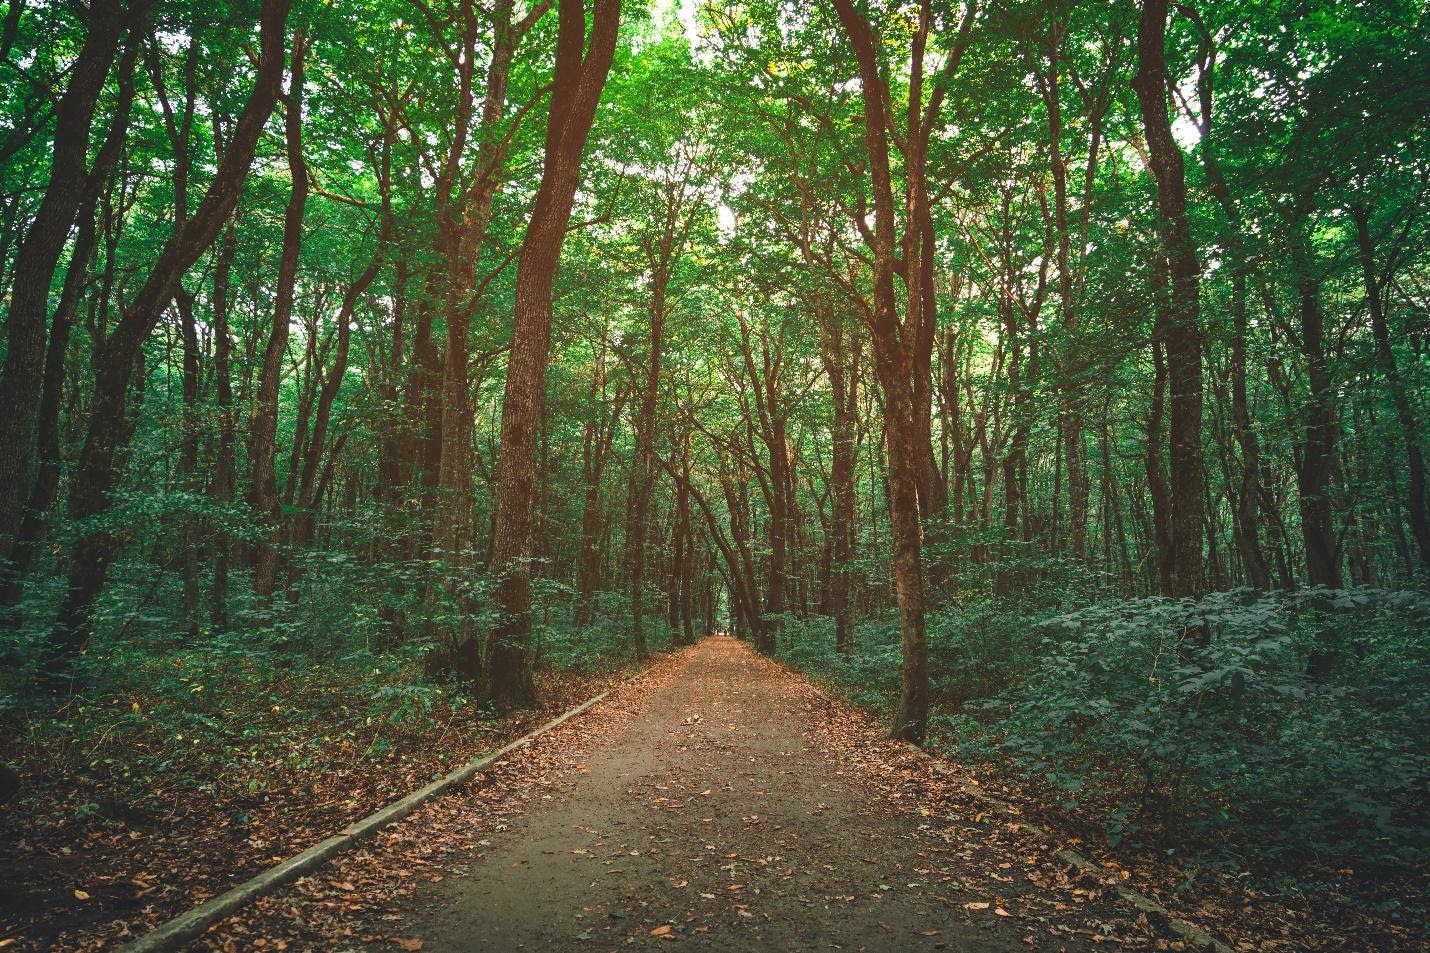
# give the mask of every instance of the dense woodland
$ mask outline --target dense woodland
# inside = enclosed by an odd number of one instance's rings
[[[57,751],[99,788],[137,801],[154,775],[182,769],[204,784],[248,784],[251,737],[280,685],[347,698],[368,721],[419,722],[443,705],[482,717],[538,702],[534,670],[605,664],[727,630],[884,710],[896,735],[1000,766],[1108,836],[1285,869],[1294,861],[1396,873],[1424,869],[1430,518],[1425,455],[1430,446],[1430,25],[1424,4],[1402,0],[968,0],[745,0],[647,8],[618,0],[105,0],[7,3],[0,24],[0,290],[6,305],[0,411],[0,612],[4,617],[3,755],[37,786]]]

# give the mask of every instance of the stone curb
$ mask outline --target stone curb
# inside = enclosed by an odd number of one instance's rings
[[[471,761],[405,797],[350,825],[342,831],[271,867],[239,885],[170,920],[122,948],[121,953],[154,953],[177,950],[202,936],[211,926],[255,900],[271,893],[317,868],[336,855],[350,849],[360,840],[402,819],[422,804],[463,783],[512,752],[529,744],[543,734],[586,711],[607,697],[612,689],[607,689],[490,755]]]

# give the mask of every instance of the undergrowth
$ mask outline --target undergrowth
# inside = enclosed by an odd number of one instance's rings
[[[1113,848],[1125,841],[1208,863],[1291,873],[1336,867],[1395,876],[1423,869],[1430,851],[1430,832],[1423,809],[1430,773],[1424,730],[1430,719],[1430,598],[1419,592],[1355,589],[1260,593],[1242,590],[1210,594],[1197,600],[1110,600],[1082,606],[1036,605],[989,597],[949,603],[928,614],[928,637],[935,706],[930,743],[970,763],[995,762],[1065,810],[1099,824]],[[897,695],[900,657],[897,620],[891,613],[860,624],[851,657],[837,655],[830,620],[785,621],[780,651],[786,661],[838,686],[860,703],[885,710]],[[1336,665],[1324,679],[1307,676],[1309,657],[1329,638],[1340,645]]]

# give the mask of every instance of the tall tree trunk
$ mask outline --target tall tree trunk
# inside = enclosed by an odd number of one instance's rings
[[[831,533],[829,587],[829,610],[835,619],[836,651],[848,657],[853,652],[854,606],[851,594],[853,575],[849,565],[855,554],[855,528],[858,384],[861,343],[859,337],[844,326],[840,315],[821,301],[823,337],[821,355],[830,384],[833,409],[831,481],[832,510],[829,527]],[[852,339],[852,345],[846,345],[846,336]]]
[[[1139,102],[1148,149],[1150,170],[1155,180],[1159,232],[1168,267],[1169,286],[1159,334],[1165,349],[1169,394],[1169,462],[1172,511],[1169,532],[1172,567],[1169,596],[1191,596],[1202,589],[1203,540],[1205,523],[1203,450],[1201,445],[1203,335],[1200,325],[1200,266],[1189,223],[1183,156],[1172,131],[1168,108],[1168,78],[1164,64],[1168,0],[1145,0],[1139,24],[1137,43],[1139,74],[1132,80]]]
[[[264,0],[260,17],[260,52],[254,85],[210,185],[191,219],[167,241],[150,273],[96,353],[94,389],[89,429],[74,472],[68,513],[76,522],[90,519],[108,510],[110,493],[119,477],[120,456],[129,439],[128,389],[145,340],[174,296],[181,276],[212,244],[239,199],[261,132],[277,101],[283,74],[285,26],[290,0]],[[83,534],[74,545],[69,558],[67,590],[41,659],[40,678],[51,687],[61,688],[71,684],[74,660],[90,639],[93,607],[121,542],[110,530],[96,530]]]
[[[615,430],[625,398],[625,389],[618,390],[614,402],[609,404],[605,401],[604,352],[598,358],[590,396],[590,415],[583,436],[583,465],[582,469],[584,493],[581,532],[578,548],[577,567],[577,600],[572,623],[579,628],[591,625],[595,621],[594,599],[601,577],[601,545],[605,507],[602,490],[602,481]]]
[[[1071,233],[1069,219],[1067,168],[1062,145],[1063,129],[1060,75],[1060,30],[1066,30],[1066,25],[1054,20],[1048,39],[1048,65],[1046,73],[1039,68],[1036,72],[1046,108],[1050,168],[1054,189],[1053,212],[1062,332],[1067,342],[1062,351],[1061,380],[1058,387],[1059,421],[1067,475],[1069,514],[1069,537],[1073,557],[1085,559],[1090,486],[1082,454],[1083,415],[1080,402],[1084,385],[1082,369],[1083,362],[1078,345],[1079,316],[1071,266]]]
[[[630,602],[632,617],[632,642],[637,660],[644,660],[649,656],[644,630],[644,595],[647,523],[650,499],[655,479],[655,414],[659,391],[662,342],[665,314],[664,295],[669,272],[659,266],[653,276],[653,294],[650,310],[650,351],[645,365],[646,375],[634,423],[635,437],[630,483],[631,515],[628,530]]]
[[[254,570],[254,591],[261,599],[268,600],[276,589],[279,558],[276,536],[282,514],[276,474],[276,438],[280,391],[286,362],[308,187],[308,177],[302,142],[302,114],[304,42],[301,32],[294,40],[291,61],[289,90],[285,104],[285,139],[292,188],[285,212],[282,246],[271,323],[260,369],[256,402],[249,425],[248,454],[253,479],[249,503],[266,526],[266,539],[258,544]]]
[[[1246,288],[1246,277],[1239,262],[1233,278],[1233,326],[1230,361],[1233,431],[1242,453],[1240,487],[1236,497],[1236,511],[1234,515],[1234,538],[1248,581],[1253,588],[1264,590],[1270,588],[1270,569],[1260,546],[1260,471],[1261,465],[1260,444],[1252,423],[1248,396],[1246,343],[1248,331]]]
[[[1331,480],[1335,462],[1337,425],[1329,360],[1326,351],[1324,315],[1307,224],[1301,221],[1294,228],[1292,263],[1297,294],[1302,354],[1305,358],[1309,398],[1306,410],[1304,435],[1299,447],[1297,474],[1299,510],[1308,576],[1311,585],[1340,588],[1342,580],[1331,493]]]
[[[236,487],[236,424],[231,365],[233,348],[229,320],[229,294],[232,263],[236,253],[236,218],[231,216],[217,255],[212,284],[214,330],[215,390],[219,430],[214,473],[210,491],[215,503],[221,506],[232,501]],[[210,595],[211,605],[210,617],[214,630],[221,633],[227,629],[229,576],[233,544],[227,534],[219,533],[215,541],[216,551]]]
[[[48,182],[29,229],[16,251],[6,328],[6,354],[0,386],[0,506],[0,574],[11,575],[10,560],[29,494],[34,436],[43,387],[49,303],[54,275],[91,174],[86,163],[95,107],[118,50],[119,36],[127,21],[136,25],[129,43],[129,68],[142,40],[137,34],[147,9],[147,0],[138,0],[125,12],[117,0],[96,0],[88,7],[85,39],[71,68],[69,83],[55,108],[52,157]]]
[[[879,68],[875,37],[868,21],[855,9],[852,0],[835,0],[835,7],[858,63],[864,112],[864,128],[874,202],[873,269],[873,303],[869,318],[876,367],[882,389],[888,449],[888,497],[894,553],[893,564],[902,643],[901,696],[893,730],[895,736],[914,743],[923,740],[927,730],[929,683],[918,481],[920,445],[913,387],[914,356],[910,344],[917,322],[900,322],[895,284],[895,215],[885,103],[887,88]],[[918,257],[911,262],[905,252],[906,275],[919,274]],[[911,307],[922,308],[922,295],[911,292],[905,298]],[[917,204],[905,228],[918,229]]]
[[[182,492],[198,494],[199,436],[200,347],[193,298],[180,284],[174,296],[180,322],[182,360],[181,364],[182,428],[177,475]],[[176,120],[164,83],[162,65],[156,56],[151,59],[151,72],[174,157],[173,184],[175,200],[174,227],[181,230],[188,216],[188,192],[191,161],[190,148],[196,102],[197,41],[191,38],[185,58],[183,110]],[[198,561],[199,529],[192,515],[185,512],[178,517],[179,555],[185,631],[190,640],[197,638],[199,631],[199,568]]]
[[[620,13],[620,0],[595,0],[589,47],[585,54],[585,10],[582,0],[558,0],[559,28],[541,184],[521,248],[517,272],[513,334],[503,405],[497,475],[491,571],[496,580],[493,602],[497,611],[484,655],[485,697],[499,704],[530,704],[536,699],[529,658],[531,619],[530,565],[535,474],[536,433],[549,358],[552,315],[552,285],[580,176],[581,156],[615,51]]]
[[[1175,558],[1171,542],[1172,505],[1162,450],[1165,418],[1165,400],[1167,381],[1166,365],[1161,341],[1154,337],[1151,347],[1154,367],[1154,374],[1144,449],[1144,463],[1152,511],[1152,540],[1156,554],[1156,572],[1161,591],[1169,595],[1174,589],[1173,571]]]
[[[508,145],[500,127],[505,112],[510,68],[520,39],[536,20],[513,25],[514,0],[498,0],[493,9],[493,52],[488,66],[477,134],[476,184],[455,203],[444,203],[441,221],[449,271],[444,309],[447,332],[441,379],[440,461],[437,466],[437,492],[433,526],[433,545],[458,572],[470,566],[474,534],[472,416],[469,392],[468,337],[477,268],[490,225],[495,197],[503,178],[499,173]],[[474,625],[474,610],[463,586],[455,586],[454,598],[464,611],[452,645],[468,671],[480,672],[480,647]],[[480,18],[468,15],[461,95],[464,112],[469,109],[471,65]],[[453,172],[462,159],[461,150],[455,147],[448,158]]]
[[[136,37],[127,47],[119,68],[119,92],[115,116],[82,190],[77,230],[70,261],[50,328],[37,413],[35,440],[35,470],[25,508],[6,567],[0,557],[0,620],[11,619],[23,598],[25,582],[44,537],[46,520],[55,502],[61,475],[60,413],[68,343],[98,241],[96,209],[100,195],[112,176],[126,138],[134,95],[133,69],[140,44]]]

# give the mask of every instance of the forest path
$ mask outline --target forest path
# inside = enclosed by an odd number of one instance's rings
[[[601,951],[669,945],[694,951],[947,950],[983,953],[1101,949],[1176,949],[1147,918],[1111,903],[1106,885],[1054,856],[1059,842],[1038,837],[966,790],[979,781],[956,763],[941,770],[889,734],[870,713],[831,697],[806,678],[758,655],[736,639],[717,636],[659,658],[588,711],[558,726],[318,872],[255,903],[208,934],[201,945],[213,950],[436,951]]]
[[[972,850],[927,818],[898,795],[855,782],[862,766],[842,760],[818,724],[821,700],[806,681],[766,661],[736,639],[712,636],[682,655],[642,711],[612,733],[600,750],[574,764],[576,781],[557,794],[547,794],[466,873],[419,892],[420,907],[410,926],[426,950],[593,950],[668,938],[691,950],[877,950],[944,949],[991,951],[1068,948],[1071,929],[1054,939],[1020,919],[1027,902],[1047,904],[1046,890],[1016,875],[1002,849]],[[992,899],[980,887],[998,888]]]

